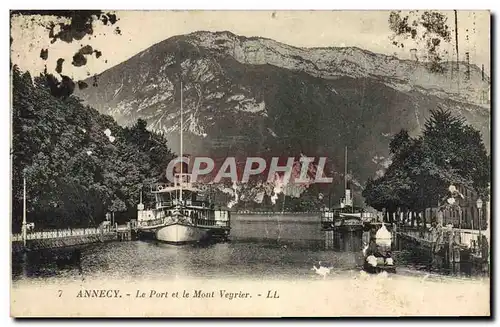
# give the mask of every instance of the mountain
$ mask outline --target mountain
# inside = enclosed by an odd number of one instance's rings
[[[449,62],[443,63],[444,73],[431,73],[425,63],[400,59],[355,48],[297,48],[265,38],[237,36],[229,32],[206,32],[202,31],[173,37],[158,43],[86,82],[97,86],[77,91],[76,95],[101,112],[110,115],[123,125],[132,125],[139,117],[148,121],[148,128],[165,133],[173,150],[178,152],[180,121],[180,86],[183,81],[184,135],[184,151],[194,155],[209,155],[213,157],[240,156],[286,156],[290,155],[327,156],[333,171],[342,172],[344,165],[344,146],[349,148],[349,168],[355,177],[354,182],[360,185],[388,163],[388,144],[392,135],[404,128],[414,135],[419,133],[431,109],[441,107],[461,116],[482,133],[487,149],[490,145],[489,76],[482,76],[479,67]],[[336,192],[343,188],[341,173],[336,175]]]

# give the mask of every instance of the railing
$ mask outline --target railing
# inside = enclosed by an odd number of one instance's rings
[[[230,220],[230,212],[228,211],[222,210],[218,210],[214,212],[215,218],[215,220],[228,221]]]
[[[172,184],[166,183],[155,183],[157,184],[153,184],[149,187],[151,188],[151,192],[159,192],[168,187],[172,187]]]
[[[45,231],[28,231],[26,235],[26,240],[33,240],[48,239],[68,237],[75,236],[94,235],[101,234],[103,230],[99,228],[79,228],[75,229],[64,229]],[[22,241],[23,237],[21,233],[16,233],[12,235],[12,241]],[[111,229],[108,230],[111,231]]]
[[[333,222],[335,218],[334,213],[335,212],[327,211],[321,213],[321,222]]]
[[[202,219],[196,218],[198,219],[193,219],[194,224],[198,226],[215,227],[225,227],[229,228],[230,226],[230,222],[229,220],[211,219]]]
[[[147,220],[139,221],[138,223],[138,227],[150,227],[159,226],[165,223],[163,218],[159,218],[157,219]]]
[[[167,201],[157,202],[156,206],[157,210],[158,208],[169,207],[177,205],[182,205],[196,207],[204,208],[208,208],[212,205],[206,201],[195,200],[195,201],[188,199],[181,201],[177,199],[175,199],[171,201]]]
[[[191,174],[176,174],[172,183],[156,183],[151,185],[151,192],[160,192],[164,189],[168,188],[169,187],[178,187],[182,186],[187,188],[192,187],[191,178]]]
[[[171,207],[174,203],[175,204],[174,202],[170,201],[164,201],[162,202],[157,202],[156,206],[157,210],[159,208],[167,207]]]
[[[446,239],[452,235],[454,243],[465,246],[469,248],[473,248],[479,244],[479,238],[480,234],[486,236],[484,231],[479,232],[478,230],[464,229],[450,228],[444,227],[440,230],[447,235]],[[429,228],[422,229],[422,228],[406,226],[397,226],[398,233],[404,234],[417,240],[421,240],[434,243],[435,239],[432,232]],[[444,239],[441,240],[444,242]]]
[[[186,203],[186,206],[202,207],[209,208],[211,204],[206,201],[195,200],[195,201],[190,200],[186,200],[185,205]]]
[[[339,210],[335,210],[333,211],[325,211],[321,212],[321,222],[325,223],[326,222],[332,222],[337,219],[342,218],[350,218],[349,215],[351,214],[355,214],[357,215],[358,213],[343,212]],[[374,219],[375,217],[369,212],[363,212],[359,214],[360,219],[364,221],[370,221]]]
[[[212,227],[230,227],[230,221],[229,216],[225,217],[220,217],[220,219],[215,219],[193,218],[187,219],[187,221],[191,222],[195,225],[199,226]],[[161,218],[159,219],[147,220],[139,222],[138,227],[153,227],[160,226],[175,222],[170,218]]]
[[[174,181],[175,185],[186,184],[186,185],[190,185],[191,183],[191,174],[187,173],[182,173],[184,174],[175,174]]]
[[[131,228],[130,224],[127,224],[123,225],[119,225],[116,227],[116,231],[119,232],[129,231]]]

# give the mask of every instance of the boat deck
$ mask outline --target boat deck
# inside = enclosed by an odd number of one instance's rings
[[[188,223],[186,224],[194,227],[198,227],[206,229],[221,230],[230,230],[231,228],[228,222],[229,221],[214,221],[210,221],[210,224]],[[151,230],[175,224],[180,222],[171,222],[167,223],[161,222],[162,223],[144,224],[144,221],[143,224],[136,227],[136,229],[141,230]]]

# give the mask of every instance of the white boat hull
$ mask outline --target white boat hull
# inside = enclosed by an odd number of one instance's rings
[[[156,239],[163,242],[174,243],[184,243],[197,242],[205,240],[209,238],[209,234],[208,230],[200,227],[179,224],[174,224],[159,228],[155,233]]]

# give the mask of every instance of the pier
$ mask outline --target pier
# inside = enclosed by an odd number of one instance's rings
[[[117,239],[120,241],[131,241],[135,239],[136,239],[137,233],[137,229],[135,225],[130,222],[124,225],[117,225],[116,227],[116,231]]]
[[[485,274],[489,273],[490,260],[489,255],[490,240],[488,231],[481,230],[463,229],[448,227],[427,228],[395,225],[392,230],[394,247],[395,251],[409,250],[428,260],[429,266],[432,268],[443,269],[451,273],[470,273]]]
[[[308,215],[308,214],[312,215],[316,215],[321,213],[321,211],[320,210],[316,211],[266,211],[246,210],[239,210],[235,212],[235,214],[244,215],[299,215],[297,216],[304,215]]]
[[[11,236],[12,250],[14,252],[32,251],[46,249],[69,247],[95,243],[107,242],[117,240],[119,233],[117,228],[110,228],[106,229],[100,228],[79,228],[75,229],[63,229],[44,231],[37,231],[22,233],[16,233]]]

